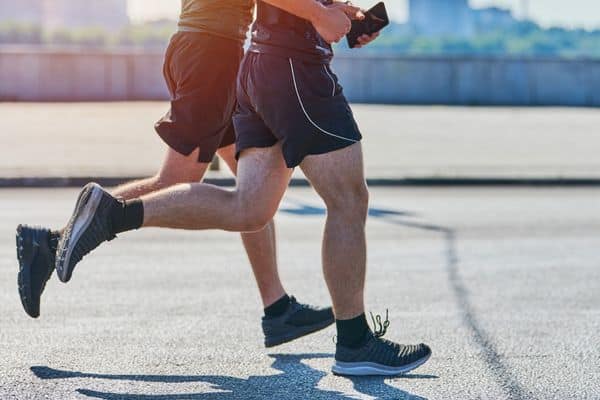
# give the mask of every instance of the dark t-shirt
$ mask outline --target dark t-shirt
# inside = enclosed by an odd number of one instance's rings
[[[254,0],[182,0],[181,12],[178,24],[179,31],[198,32],[202,32],[240,41],[245,41],[248,30],[253,18]]]
[[[310,62],[321,63],[329,63],[333,56],[332,48],[317,32],[310,21],[298,17],[262,1],[257,0],[257,19],[252,28],[252,40],[249,51],[260,53],[274,54],[288,58],[295,58]],[[332,0],[314,0],[326,4],[330,4]]]

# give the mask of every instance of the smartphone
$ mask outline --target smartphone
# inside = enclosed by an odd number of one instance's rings
[[[380,2],[369,10],[365,12],[365,18],[362,20],[353,20],[351,30],[347,35],[348,46],[353,49],[358,44],[358,38],[364,34],[371,35],[379,31],[388,25],[389,25],[389,19],[384,2]]]

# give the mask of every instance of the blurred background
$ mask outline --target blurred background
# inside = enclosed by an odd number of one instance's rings
[[[565,105],[600,106],[600,81],[596,59],[600,57],[600,4],[591,0],[560,1],[556,0],[391,0],[386,3],[394,21],[378,41],[361,51],[349,51],[345,43],[339,44],[336,66],[351,100],[372,103],[498,105]],[[2,57],[0,68],[0,100],[105,100],[164,99],[166,94],[160,71],[162,52],[175,28],[180,2],[176,0],[100,0],[82,2],[75,0],[0,0],[0,42]],[[359,4],[367,8],[372,4],[363,0]]]
[[[334,68],[369,140],[367,170],[372,178],[441,177],[525,177],[581,178],[600,177],[599,164],[593,151],[600,143],[595,134],[600,123],[594,107],[600,106],[600,2],[587,0],[387,0],[387,7],[393,21],[377,41],[360,50],[349,50],[345,41],[337,45]],[[0,175],[7,177],[40,176],[134,176],[152,173],[160,162],[164,148],[152,131],[153,122],[167,109],[168,94],[162,76],[163,53],[176,26],[180,0],[0,0],[0,102],[0,117],[10,125],[0,136],[7,151],[0,159]],[[110,163],[94,158],[95,151],[109,151],[115,159]],[[375,0],[357,0],[357,4],[367,9],[374,5]],[[73,157],[48,160],[48,155],[66,153]],[[139,148],[144,148],[132,164],[129,154]],[[561,107],[559,112],[535,106]]]

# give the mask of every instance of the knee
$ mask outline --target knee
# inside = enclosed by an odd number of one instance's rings
[[[262,230],[273,218],[277,210],[263,205],[251,205],[253,204],[242,200],[238,206],[237,210],[239,225],[236,230],[243,232],[254,232]]]
[[[365,220],[368,214],[369,202],[369,193],[366,182],[362,181],[346,185],[340,185],[332,195],[324,199],[329,213],[334,213],[344,215],[354,219],[357,218],[361,220]]]
[[[352,189],[350,195],[353,202],[352,206],[357,213],[363,220],[367,218],[369,207],[369,202],[370,196],[366,182],[363,181]]]
[[[244,232],[255,232],[260,231],[265,228],[267,224],[271,221],[272,217],[271,215],[265,212],[255,214],[257,213],[244,213],[240,221],[239,231]]]

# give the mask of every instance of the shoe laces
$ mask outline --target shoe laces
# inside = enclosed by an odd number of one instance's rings
[[[373,325],[373,335],[377,338],[382,338],[387,332],[389,325],[390,327],[389,315],[389,311],[390,310],[386,309],[386,316],[385,321],[382,322],[382,318],[381,315],[377,314],[375,316],[370,312],[371,317]]]
[[[389,320],[389,309],[386,309],[386,316],[385,321],[382,321],[382,316],[376,313],[375,317],[371,311],[370,314],[372,320],[373,326],[373,330],[372,332],[374,337],[379,339],[384,337],[391,323]],[[332,338],[333,343],[337,345],[337,335],[334,335]],[[384,342],[388,342],[385,339]]]

